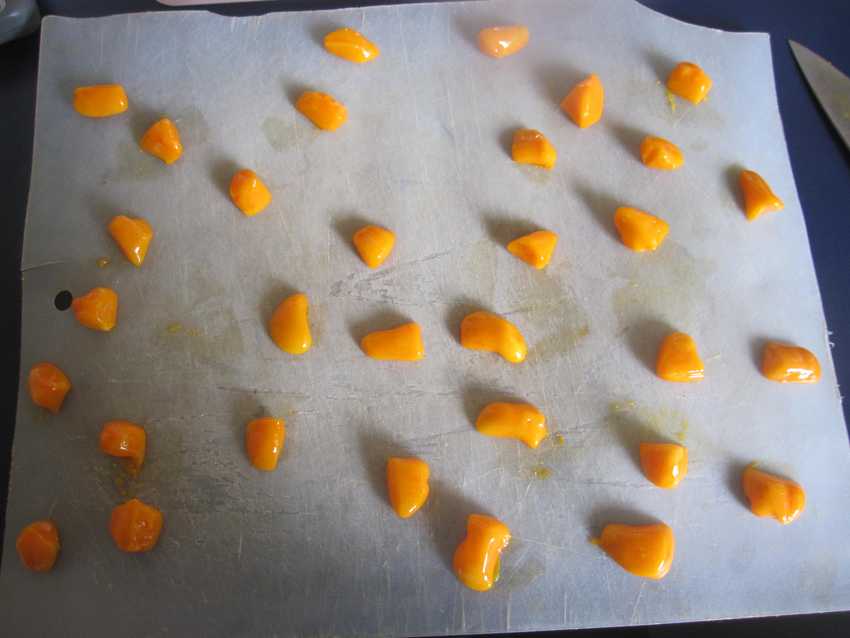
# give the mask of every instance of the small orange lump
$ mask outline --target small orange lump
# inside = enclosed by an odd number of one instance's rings
[[[353,239],[354,246],[363,261],[370,269],[378,268],[389,256],[393,249],[395,242],[395,234],[389,230],[375,225],[368,225],[355,232]]]
[[[557,152],[555,148],[541,132],[531,129],[519,129],[514,133],[511,151],[513,160],[518,163],[540,166],[546,169],[553,169],[557,160]]]
[[[695,104],[699,103],[706,98],[712,86],[712,79],[697,65],[690,62],[680,62],[671,72],[667,80],[667,87],[669,91]]]
[[[244,169],[237,172],[233,177],[230,184],[229,192],[232,202],[247,216],[253,216],[263,211],[272,201],[271,193],[263,182],[254,171]]]
[[[511,438],[519,440],[531,448],[537,448],[539,444],[548,434],[545,415],[532,405],[524,403],[494,402],[484,407],[478,416],[475,425],[476,429],[483,434],[499,438]]]
[[[305,91],[296,102],[296,108],[318,128],[324,130],[332,131],[337,129],[347,121],[347,108],[328,94],[314,91]]]
[[[523,336],[515,325],[502,317],[486,311],[477,311],[468,315],[462,320],[460,328],[460,341],[462,346],[469,349],[493,352],[497,353],[510,362],[517,363],[524,361],[527,355],[527,347]]]
[[[146,152],[158,158],[167,164],[172,164],[181,157],[183,149],[178,130],[175,124],[169,118],[162,118],[153,124],[145,133],[140,142],[141,148]]]
[[[500,559],[502,551],[507,547],[511,539],[511,533],[508,527],[496,518],[479,514],[470,514],[467,521],[467,535],[456,549],[453,559],[453,568],[458,578],[465,586],[477,591],[486,591],[492,588],[499,576]]]
[[[819,381],[821,374],[819,361],[813,353],[802,347],[787,345],[775,342],[768,342],[763,349],[761,369],[763,374],[767,379],[782,383],[815,383]]]
[[[140,469],[144,461],[146,449],[146,433],[144,428],[129,421],[116,420],[105,423],[100,434],[100,448],[102,452],[111,456],[128,459],[131,463],[131,471],[135,473]]]
[[[297,355],[306,353],[312,347],[312,337],[308,320],[309,302],[307,295],[299,292],[284,299],[275,310],[269,322],[269,332],[276,345],[282,350],[290,354]]]
[[[52,521],[45,520],[34,522],[26,526],[19,534],[16,541],[16,550],[24,566],[33,571],[40,572],[46,572],[51,570],[57,558],[60,548],[60,543],[58,529]]]
[[[784,207],[783,201],[775,195],[768,184],[758,173],[748,170],[742,170],[739,177],[739,183],[743,194],[745,214],[749,221],[754,220],[766,212],[772,212],[781,211]]]
[[[600,537],[591,541],[600,547],[616,562],[627,571],[637,576],[652,579],[662,579],[669,571],[675,554],[675,540],[672,528],[662,523],[636,526],[621,524],[610,524],[605,526]]]
[[[150,551],[157,544],[163,524],[163,515],[158,509],[134,498],[114,508],[111,515],[109,526],[110,533],[117,547],[123,551],[133,553]]]
[[[361,347],[366,355],[372,358],[382,360],[415,361],[423,359],[425,354],[421,331],[421,327],[416,323],[410,322],[391,329],[372,332],[361,338]]]
[[[100,85],[79,87],[74,90],[73,104],[76,111],[83,116],[97,118],[108,117],[122,113],[128,109],[128,99],[123,86],[116,84]]]
[[[509,252],[526,263],[537,269],[543,269],[549,264],[558,240],[558,235],[552,231],[544,230],[539,230],[513,240],[506,246]]]
[[[481,52],[493,58],[500,58],[515,54],[526,46],[529,40],[529,31],[527,27],[519,25],[489,27],[481,30],[478,35],[478,46]]]
[[[258,469],[270,472],[276,468],[280,454],[283,449],[285,441],[285,420],[269,417],[263,417],[249,422],[246,427],[245,444],[248,457],[251,463]]]
[[[676,487],[687,474],[688,466],[688,451],[686,447],[677,444],[665,443],[643,443],[639,444],[639,453],[640,463],[644,473],[648,480],[659,487],[667,489]]]
[[[574,87],[561,102],[561,108],[578,127],[583,128],[590,127],[601,119],[604,106],[604,89],[598,75],[592,74]]]
[[[669,232],[669,225],[663,220],[649,213],[630,207],[620,207],[615,211],[614,223],[623,244],[635,252],[655,251],[663,242]]]
[[[642,142],[640,148],[640,155],[642,163],[648,167],[663,170],[675,170],[683,166],[684,160],[681,150],[676,145],[669,141],[659,137],[647,136]]]
[[[375,60],[380,54],[380,49],[356,30],[349,28],[341,28],[327,34],[323,39],[324,48],[330,53],[346,60],[360,64]]]
[[[798,517],[805,507],[806,499],[805,493],[802,487],[794,482],[768,473],[749,466],[744,471],[742,477],[742,487],[750,503],[751,511],[758,517],[772,517],[783,525],[791,523]]]
[[[696,382],[704,379],[704,365],[698,353],[696,343],[693,338],[684,333],[675,332],[668,335],[663,341],[659,350],[656,365],[657,375],[664,380],[674,382]]]
[[[400,518],[409,518],[418,511],[425,502],[429,494],[429,484],[430,470],[427,463],[417,458],[411,458],[391,457],[387,463],[386,472],[389,502]]]
[[[71,388],[71,383],[68,377],[58,367],[51,363],[44,362],[37,364],[31,368],[28,379],[29,393],[34,404],[47,410],[54,414],[58,414],[66,396]]]
[[[111,331],[117,323],[118,295],[114,290],[98,286],[85,295],[73,299],[71,307],[74,314],[79,323],[88,328],[100,331]]]
[[[121,215],[113,218],[108,225],[108,231],[127,259],[136,267],[141,267],[154,234],[153,229],[147,221],[141,218],[132,218]]]

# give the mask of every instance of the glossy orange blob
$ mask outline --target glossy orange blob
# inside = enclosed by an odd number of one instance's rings
[[[234,204],[247,216],[253,216],[263,211],[272,202],[272,195],[264,183],[254,171],[244,169],[237,172],[232,178],[229,189],[230,196]]]
[[[820,380],[821,372],[819,361],[813,353],[802,347],[787,345],[775,342],[768,342],[764,348],[762,358],[762,372],[765,377],[771,380],[783,383],[815,383]]]
[[[249,422],[246,427],[246,450],[250,461],[258,470],[271,471],[275,469],[284,446],[285,440],[285,420],[269,417],[263,417]]]
[[[410,518],[425,502],[429,494],[429,484],[430,470],[427,463],[417,458],[407,458],[393,457],[388,460],[386,469],[389,500],[391,505],[400,518]]]
[[[704,365],[698,353],[696,343],[693,338],[684,333],[675,332],[668,335],[663,341],[660,347],[656,363],[656,371],[658,376],[665,380],[673,382],[696,382],[704,379]]]
[[[524,403],[495,402],[487,405],[479,414],[475,425],[477,430],[483,434],[499,438],[512,438],[521,441],[531,448],[537,448],[539,444],[548,434],[545,416],[536,408],[532,405]]]
[[[668,443],[645,443],[641,442],[639,448],[639,454],[641,466],[645,475],[649,481],[659,487],[668,489],[676,487],[682,479],[686,476],[688,468],[688,451],[686,447],[680,445]]]
[[[669,232],[669,225],[663,220],[649,213],[630,207],[620,207],[615,211],[614,223],[623,244],[632,250],[638,252],[654,251],[661,245]]]
[[[479,514],[470,514],[467,521],[467,535],[456,549],[453,559],[453,568],[459,580],[469,588],[478,591],[486,591],[492,588],[498,578],[501,553],[510,544],[511,536],[509,528],[496,518]]]
[[[393,232],[381,227],[373,225],[368,225],[358,230],[353,237],[353,242],[356,249],[361,258],[369,268],[377,268],[388,258],[393,249],[395,241],[395,236]]]
[[[117,547],[123,551],[133,553],[150,551],[156,544],[159,538],[163,523],[163,515],[158,509],[134,498],[114,508],[111,515],[109,526],[110,533]]]
[[[68,377],[58,367],[51,363],[44,362],[35,365],[31,368],[28,379],[29,390],[32,401],[38,406],[46,409],[54,414],[58,414],[66,396],[71,388],[71,383]]]
[[[146,433],[144,428],[129,421],[117,420],[108,422],[103,426],[100,436],[100,450],[106,454],[117,457],[130,459],[131,469],[134,473],[140,469],[144,461],[146,449]]]
[[[107,117],[119,114],[127,110],[128,106],[128,99],[123,86],[116,84],[108,84],[79,87],[74,90],[73,104],[76,111],[83,116],[97,118]]]
[[[172,164],[181,157],[183,149],[178,130],[175,124],[169,118],[162,118],[153,124],[145,133],[140,142],[141,148],[146,152],[160,159],[167,164]]]
[[[58,556],[60,548],[60,541],[57,527],[52,521],[44,520],[34,522],[26,526],[19,534],[16,541],[16,549],[22,562],[28,569],[38,572],[46,572],[52,569]]]
[[[539,230],[513,240],[506,246],[509,252],[536,269],[543,269],[549,264],[558,240],[558,235],[552,231],[544,230]]]
[[[773,518],[783,525],[793,522],[805,510],[806,496],[802,487],[794,482],[762,471],[750,466],[745,469],[742,476],[742,483],[743,489],[750,503],[751,510],[756,516]]]
[[[516,326],[507,320],[495,314],[485,311],[477,311],[468,315],[462,320],[460,330],[460,341],[462,346],[466,348],[497,353],[510,362],[517,363],[524,361],[527,355],[527,347],[523,336]]]
[[[695,104],[699,103],[706,98],[712,86],[712,79],[697,65],[690,62],[680,62],[671,72],[667,80],[667,87],[670,92],[683,98]]]
[[[647,167],[663,170],[675,170],[681,167],[685,161],[682,152],[676,145],[669,141],[659,137],[647,136],[642,142],[640,148],[640,154],[641,160]]]
[[[78,322],[88,328],[100,331],[111,331],[115,326],[117,321],[118,301],[118,294],[111,289],[98,286],[85,295],[73,299],[71,308]]]
[[[590,127],[601,119],[604,107],[604,88],[598,75],[592,74],[576,85],[561,102],[561,108],[575,124],[582,128]]]
[[[519,25],[489,27],[481,30],[478,35],[478,46],[482,53],[494,58],[502,58],[516,53],[526,46],[529,40],[529,31],[527,27]]]
[[[361,341],[361,347],[365,354],[372,358],[382,360],[415,361],[423,359],[425,354],[420,325],[410,322],[391,329],[372,332],[363,337]]]
[[[341,28],[325,35],[324,46],[327,51],[334,55],[352,62],[361,64],[375,60],[380,54],[379,48],[357,31],[350,28]]]
[[[314,91],[306,91],[296,101],[296,108],[316,126],[320,129],[330,131],[336,130],[347,121],[347,108],[328,94]]]
[[[276,345],[285,352],[295,355],[304,354],[312,347],[312,337],[308,320],[309,302],[307,295],[298,292],[288,297],[281,302],[275,310],[269,323],[269,332]]]
[[[675,548],[675,540],[672,528],[662,523],[636,526],[620,524],[610,524],[605,526],[600,537],[592,542],[598,545],[616,562],[627,571],[637,576],[652,579],[662,579],[669,571],[674,558]]]
[[[534,165],[549,169],[553,168],[557,160],[557,154],[556,150],[544,135],[537,130],[527,129],[519,129],[514,134],[512,144],[512,159],[517,163]]]
[[[137,267],[141,266],[144,261],[150,243],[154,235],[153,229],[147,221],[141,218],[132,218],[121,215],[112,218],[108,226],[108,231],[130,263]]]
[[[781,211],[784,207],[783,201],[775,195],[765,180],[756,171],[742,170],[739,177],[739,182],[743,195],[746,218],[751,221],[761,216],[763,213]]]

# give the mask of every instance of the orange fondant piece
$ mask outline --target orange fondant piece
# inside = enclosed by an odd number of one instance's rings
[[[285,443],[285,423],[283,419],[268,417],[251,420],[247,425],[245,442],[247,454],[251,463],[258,469],[266,471],[271,471],[275,469]]]
[[[500,58],[515,54],[527,45],[529,40],[529,31],[527,27],[519,25],[489,27],[481,30],[478,35],[478,46],[482,53],[494,58]]]
[[[163,521],[163,515],[158,509],[134,498],[114,508],[111,515],[109,526],[110,533],[117,547],[123,551],[133,553],[150,551],[156,545],[162,529]]]
[[[472,514],[468,516],[466,536],[456,549],[453,559],[454,570],[459,580],[469,588],[478,591],[486,591],[492,588],[499,576],[500,559],[502,551],[507,547],[511,539],[511,533],[508,527],[496,518],[479,514]]]
[[[361,341],[361,348],[369,357],[381,360],[414,361],[423,359],[425,354],[420,325],[410,322],[391,329],[372,332],[363,337]]]
[[[183,146],[180,140],[179,132],[175,124],[169,118],[162,118],[153,124],[145,133],[140,142],[141,148],[146,152],[160,159],[167,164],[172,164],[182,156]]]
[[[237,172],[232,178],[229,189],[230,196],[234,204],[247,216],[253,216],[263,211],[272,202],[272,196],[269,190],[257,174],[253,170],[244,169]]]
[[[610,524],[605,526],[600,537],[592,541],[599,546],[616,562],[627,571],[635,575],[650,579],[663,579],[669,571],[675,554],[675,540],[672,528],[662,523],[647,525]]]
[[[71,307],[74,314],[79,323],[88,328],[100,331],[111,331],[115,326],[117,321],[118,301],[118,295],[114,290],[103,287],[98,287],[93,289],[84,296],[73,299]]]
[[[680,62],[671,72],[667,80],[667,87],[670,92],[695,104],[702,102],[707,96],[712,86],[712,79],[697,65],[690,62]]]
[[[590,127],[601,119],[604,107],[604,86],[597,75],[592,74],[574,86],[561,103],[561,108],[578,127],[583,128]]]
[[[762,372],[765,377],[771,380],[783,383],[815,383],[820,380],[821,372],[819,361],[813,353],[802,347],[787,345],[776,342],[769,342],[764,346],[762,358]]]
[[[16,550],[24,566],[33,571],[40,572],[46,572],[52,569],[58,556],[60,545],[59,533],[55,524],[47,519],[31,523],[22,529],[16,540]]]
[[[425,502],[429,494],[429,485],[430,469],[426,462],[417,458],[411,458],[392,457],[388,460],[386,471],[389,502],[400,518],[410,518]]]
[[[513,240],[506,246],[509,252],[536,269],[543,269],[549,264],[558,240],[558,235],[552,231],[544,230],[539,230]]]
[[[545,416],[536,408],[532,405],[524,403],[496,402],[484,407],[478,416],[475,425],[477,430],[483,434],[499,438],[512,438],[521,441],[531,448],[537,448],[539,444],[548,434]]]
[[[519,129],[514,134],[512,144],[512,157],[515,162],[525,164],[536,165],[548,169],[554,168],[557,158],[557,153],[555,148],[540,131],[529,129]]]
[[[380,49],[359,32],[350,28],[341,28],[327,34],[323,41],[325,49],[332,54],[349,61],[361,64],[375,60],[380,54]]]
[[[146,433],[144,428],[131,422],[122,420],[116,420],[105,423],[100,434],[100,450],[109,455],[129,459],[131,463],[131,469],[136,473],[143,465],[146,449]]]
[[[688,470],[688,451],[686,447],[677,444],[667,443],[648,443],[642,442],[639,446],[639,453],[640,463],[644,473],[648,480],[659,487],[668,489],[676,487],[686,475]]]
[[[347,121],[347,108],[328,94],[314,91],[306,91],[296,101],[296,108],[316,126],[320,129],[330,131],[336,130]]]
[[[780,211],[784,208],[784,203],[779,197],[775,195],[768,184],[758,173],[748,170],[742,170],[739,177],[739,183],[743,194],[745,214],[749,221],[755,220],[764,213]]]
[[[475,350],[480,350],[497,353],[510,362],[517,363],[524,361],[527,354],[527,347],[523,336],[517,327],[509,321],[493,313],[485,311],[477,311],[468,315],[462,320],[460,330],[460,340],[463,347]]]
[[[756,516],[773,518],[783,525],[793,522],[805,510],[806,496],[802,487],[794,482],[768,473],[749,466],[744,471],[742,477],[742,487],[750,503],[751,510]]]
[[[682,152],[676,145],[669,141],[659,137],[647,136],[642,142],[640,148],[640,156],[643,164],[651,168],[671,171],[680,168],[684,162],[684,158]]]
[[[620,207],[615,211],[614,223],[623,244],[632,250],[638,252],[654,251],[661,245],[669,232],[669,225],[662,219],[639,209],[628,207]]]
[[[373,225],[368,225],[356,231],[353,237],[353,242],[356,249],[361,258],[369,268],[377,268],[388,258],[393,249],[395,241],[395,237],[394,233],[387,229]]]
[[[125,112],[128,107],[128,99],[123,86],[116,84],[98,85],[79,87],[74,90],[73,103],[75,110],[80,114],[87,117],[100,118],[116,115]]]
[[[269,332],[276,345],[282,350],[290,354],[297,355],[304,354],[312,347],[312,337],[308,320],[309,302],[307,295],[300,293],[296,293],[283,300],[275,310],[269,323]]]
[[[66,396],[71,388],[71,382],[64,372],[52,363],[45,362],[37,364],[31,368],[28,379],[29,391],[33,402],[38,406],[46,409],[54,414],[58,414]]]
[[[149,245],[154,235],[153,229],[147,221],[141,218],[132,218],[122,215],[112,218],[108,226],[108,231],[130,263],[137,267],[141,266],[146,256]]]
[[[684,333],[675,332],[668,335],[663,341],[659,350],[656,365],[657,376],[665,380],[675,382],[694,382],[704,380],[704,365],[698,353],[696,343],[692,337]]]

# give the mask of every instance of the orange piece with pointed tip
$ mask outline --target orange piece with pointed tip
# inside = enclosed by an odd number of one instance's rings
[[[52,569],[58,556],[60,548],[59,532],[55,524],[48,520],[34,522],[26,526],[19,534],[16,541],[16,550],[24,566],[35,572],[46,572]]]
[[[154,234],[153,229],[147,221],[141,218],[132,218],[122,215],[113,218],[108,225],[108,231],[127,259],[137,268],[142,265]]]
[[[456,549],[453,559],[453,568],[458,578],[465,586],[477,591],[487,591],[493,587],[499,576],[501,552],[510,544],[511,533],[508,527],[496,518],[480,514],[470,514],[467,520],[467,535]]]
[[[669,141],[659,137],[647,136],[642,142],[640,148],[640,155],[642,163],[648,167],[663,170],[671,171],[680,168],[684,162],[684,158],[682,152],[676,145]]]
[[[802,487],[795,482],[767,473],[749,465],[742,474],[742,487],[750,503],[751,510],[756,516],[773,518],[784,525],[795,521],[805,508],[806,496]]]
[[[635,252],[646,252],[656,250],[663,242],[669,232],[669,225],[662,219],[644,211],[630,207],[620,207],[615,212],[614,223],[623,244]]]
[[[557,152],[555,148],[541,132],[531,129],[519,129],[514,134],[512,144],[512,159],[517,163],[534,165],[549,169],[553,168],[557,160]]]
[[[353,243],[360,257],[369,268],[378,268],[389,256],[393,249],[395,241],[395,234],[387,229],[373,225],[368,225],[356,231],[353,237]]]
[[[539,444],[548,434],[545,415],[532,405],[524,403],[494,402],[484,407],[478,416],[475,425],[476,429],[483,434],[499,438],[512,438],[521,441],[531,448],[537,448]]]
[[[552,231],[544,230],[539,230],[513,240],[506,246],[509,252],[536,269],[543,269],[549,264],[558,240],[558,235]]]
[[[821,370],[817,357],[810,351],[802,347],[787,345],[776,342],[768,342],[763,349],[761,373],[770,380],[782,383],[815,383],[820,380]]]
[[[756,172],[748,170],[742,170],[739,177],[739,183],[743,194],[745,214],[749,221],[754,220],[767,212],[775,212],[783,210],[784,204],[782,200],[774,194],[767,182]]]
[[[637,576],[655,580],[664,578],[669,571],[674,558],[675,548],[675,539],[672,528],[662,523],[647,525],[610,524],[605,526],[600,537],[592,541],[599,546],[616,562],[625,570]]]
[[[175,124],[169,118],[161,118],[150,127],[144,134],[140,142],[141,148],[146,152],[158,158],[167,164],[172,164],[181,157],[183,149],[178,130]]]
[[[426,462],[417,458],[392,457],[388,460],[386,469],[389,500],[391,505],[399,517],[407,519],[417,512],[425,502],[429,494],[429,485],[430,469]]]
[[[272,196],[269,190],[257,174],[253,170],[244,169],[237,172],[232,178],[229,189],[230,196],[234,204],[247,216],[253,216],[263,211],[272,202]]]
[[[98,287],[93,289],[85,295],[73,299],[71,307],[74,314],[79,323],[88,328],[100,331],[111,331],[117,323],[118,295],[114,290],[103,287]]]
[[[323,130],[332,131],[337,129],[347,121],[347,108],[328,94],[314,91],[306,91],[297,99],[296,108],[318,128]]]
[[[249,422],[246,427],[246,435],[245,444],[248,457],[253,466],[264,471],[273,471],[276,467],[285,443],[285,423],[283,419],[264,417]]]
[[[305,354],[312,346],[312,337],[308,318],[309,302],[307,295],[299,292],[284,299],[275,310],[269,322],[269,332],[276,345],[285,352],[295,355]]]
[[[361,347],[365,354],[372,358],[382,360],[415,361],[423,359],[425,354],[421,331],[421,327],[416,323],[410,322],[391,329],[372,332],[363,337],[361,341]]]
[[[704,379],[704,365],[698,353],[696,342],[692,337],[684,333],[674,332],[665,337],[660,347],[656,363],[656,371],[658,376],[665,380],[673,382],[696,382]]]
[[[590,127],[601,119],[604,107],[604,86],[597,75],[592,74],[572,88],[560,104],[561,108],[578,127],[583,128]]]
[[[642,442],[639,446],[640,464],[647,479],[658,487],[668,489],[676,487],[687,474],[688,466],[688,451],[686,447],[677,444],[667,443],[648,443]]]
[[[330,53],[346,60],[360,64],[375,60],[380,54],[380,50],[377,46],[356,30],[349,28],[341,28],[327,34],[323,39],[324,48]]]
[[[486,351],[497,353],[510,362],[517,363],[524,361],[527,355],[527,347],[523,335],[513,323],[493,313],[485,311],[477,311],[468,315],[462,320],[460,328],[460,341],[462,346],[469,349]]]
[[[71,382],[61,369],[51,363],[44,362],[35,365],[31,368],[28,379],[29,393],[34,404],[47,410],[54,414],[58,414],[66,396],[71,388]]]
[[[79,87],[74,90],[73,104],[76,111],[83,116],[97,118],[109,117],[125,112],[128,107],[128,98],[122,85],[116,84],[98,85]]]
[[[109,531],[117,547],[123,551],[133,553],[150,551],[157,544],[163,525],[163,515],[158,509],[134,498],[114,508],[112,512],[109,524]]]
[[[525,47],[529,40],[529,31],[527,27],[520,25],[510,25],[506,26],[495,26],[482,29],[478,35],[478,45],[481,52],[493,58],[502,58],[516,53]]]
[[[131,470],[135,473],[140,469],[144,461],[146,449],[146,433],[144,428],[131,422],[123,420],[116,420],[105,423],[100,434],[100,448],[102,452],[111,456],[129,459],[131,463]]]
[[[670,73],[667,80],[667,87],[670,92],[683,98],[695,104],[702,102],[708,95],[713,83],[710,77],[696,64],[689,62],[681,62]]]

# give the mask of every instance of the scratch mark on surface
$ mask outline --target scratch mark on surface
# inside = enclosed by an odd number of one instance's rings
[[[639,605],[645,588],[646,582],[642,582],[635,600],[634,602],[629,624],[634,625],[639,615]]]

